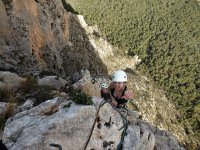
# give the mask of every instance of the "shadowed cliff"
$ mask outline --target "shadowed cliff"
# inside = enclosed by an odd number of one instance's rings
[[[68,76],[87,68],[91,73],[98,74],[107,74],[107,69],[95,51],[94,47],[90,43],[89,39],[86,34],[84,29],[81,26],[75,14],[67,13],[65,9],[64,9],[61,1],[20,1],[0,1],[0,12],[1,10],[0,18],[1,22],[0,23],[1,27],[0,32],[0,70],[4,71],[5,70],[15,72],[22,75],[23,74],[31,73],[35,75],[39,75],[56,74],[60,76]]]

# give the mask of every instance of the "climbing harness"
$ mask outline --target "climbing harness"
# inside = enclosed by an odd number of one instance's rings
[[[84,150],[86,150],[86,149],[88,145],[94,129],[95,125],[99,118],[99,113],[100,109],[105,103],[109,103],[120,115],[122,117],[123,123],[124,124],[119,130],[123,129],[120,141],[118,145],[117,146],[117,150],[122,150],[123,146],[124,138],[126,134],[126,131],[128,127],[129,121],[128,123],[127,117],[126,119],[128,113],[128,109],[124,108],[126,107],[121,107],[120,109],[114,106],[111,102],[111,99],[110,101],[102,100],[104,101],[100,101],[102,102],[100,103],[96,113],[95,119],[93,124],[89,135],[85,145],[84,148]],[[125,115],[122,114],[121,110],[125,111]],[[111,122],[111,118],[110,117],[109,122]],[[106,122],[107,124],[105,125],[108,125],[108,123]]]

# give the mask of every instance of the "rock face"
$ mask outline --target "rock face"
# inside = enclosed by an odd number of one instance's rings
[[[107,69],[95,51],[79,21],[76,15],[67,12],[63,7],[61,0],[51,1],[53,0],[44,0],[38,1],[30,0],[26,1],[18,0],[7,1],[3,0],[0,3],[0,27],[1,25],[0,34],[0,70],[6,70],[13,71],[19,74],[32,73],[36,75],[56,74],[62,77],[73,74],[80,71],[82,69],[88,69],[94,73],[107,73]]]
[[[0,102],[0,115],[4,115],[3,114],[6,110],[7,103],[4,102]]]
[[[8,119],[5,126],[3,136],[3,142],[10,150],[18,150],[25,149],[29,150],[36,149],[49,149],[51,143],[54,143],[62,145],[64,150],[73,150],[82,149],[86,146],[86,142],[88,138],[95,119],[98,107],[102,100],[101,98],[93,97],[94,105],[89,106],[77,105],[71,102],[67,95],[67,97],[56,97],[41,104],[33,108],[33,102],[31,99],[26,101],[23,105],[18,107],[18,113]],[[97,149],[101,150],[109,149],[114,150],[118,148],[122,138],[122,133],[124,136],[123,148],[126,150],[151,150],[155,149],[170,150],[172,149],[177,150],[184,150],[178,143],[175,137],[171,135],[168,131],[161,130],[143,120],[139,119],[140,115],[135,111],[129,110],[127,114],[126,111],[121,112],[127,117],[129,124],[125,135],[123,132],[125,126],[124,120],[116,109],[107,103],[100,109],[92,135],[87,145],[87,149]],[[82,71],[82,74],[77,82],[72,85],[75,89],[79,89],[91,95],[98,95],[100,89],[98,85],[102,82],[110,82],[108,79],[98,78],[94,84],[91,82],[92,78],[89,71]],[[37,80],[42,85],[47,85],[59,88],[68,82],[55,76],[48,76]],[[142,114],[147,121],[149,116],[148,116],[141,110]],[[6,103],[2,105],[2,112],[5,107]],[[151,111],[152,115],[156,114],[156,111]],[[138,82],[132,82],[139,85],[139,79]],[[144,86],[138,85],[141,89]],[[161,120],[164,122],[169,120]],[[153,110],[154,106],[150,109]],[[145,105],[145,103],[141,105]],[[150,122],[152,122],[153,118]]]
[[[47,101],[29,110],[17,114],[8,120],[6,124],[3,136],[3,141],[9,150],[19,150],[24,149],[28,150],[39,149],[50,149],[50,143],[61,144],[64,150],[75,150],[84,148],[93,124],[97,110],[97,108],[102,99],[93,96],[94,105],[88,106],[84,106],[76,105],[69,100],[56,98]],[[183,150],[183,148],[179,146],[175,138],[165,131],[162,131],[139,119],[137,112],[129,112],[127,117],[130,122],[128,127],[123,146],[125,150],[151,150],[155,149],[170,150],[172,149],[177,150]],[[110,104],[106,103],[101,107],[97,121],[94,127],[94,130],[87,146],[87,149],[110,149],[115,150],[120,142],[124,124],[121,116]]]
[[[184,143],[190,141],[187,137],[183,128],[178,122],[179,113],[177,111],[175,107],[171,102],[167,100],[165,93],[161,90],[157,88],[146,78],[142,76],[137,72],[132,72],[127,70],[129,77],[129,85],[133,90],[135,95],[134,96],[134,101],[129,102],[131,103],[135,103],[139,112],[140,112],[143,118],[143,119],[160,128],[161,129],[166,130],[172,133],[177,137],[179,141]]]
[[[4,87],[11,88],[17,88],[22,82],[26,80],[26,79],[23,78],[14,73],[4,71],[0,71],[0,88],[6,88]]]
[[[144,120],[145,120],[158,127],[163,130],[167,130],[168,131],[176,136],[180,142],[184,143],[191,140],[188,139],[182,126],[178,124],[178,120],[177,120],[179,115],[175,108],[175,107],[172,103],[168,101],[163,91],[158,89],[144,77],[142,76],[137,72],[130,69],[127,69],[126,71],[128,75],[128,88],[132,90],[133,90],[134,95],[134,99],[130,101],[129,102],[129,108],[133,108],[138,110],[141,114]],[[92,78],[89,73],[90,72],[86,71],[82,78],[72,86],[76,89],[80,89],[81,90],[89,95],[94,96],[94,95],[100,97],[100,85],[103,83],[110,84],[111,80],[103,78],[96,78],[96,82],[94,84],[91,82]]]
[[[135,65],[140,61],[137,57],[133,58],[126,57],[116,48],[114,48],[101,37],[98,33],[98,29],[87,25],[82,16],[76,15],[69,13],[63,8],[61,0],[1,0],[0,5],[0,71],[1,79],[0,86],[9,85],[16,87],[25,79],[19,76],[31,73],[39,78],[39,84],[46,85],[55,86],[58,91],[67,82],[60,79],[61,77],[65,79],[71,77],[74,82],[80,79],[81,70],[88,69],[93,76],[110,75],[117,69],[125,69],[129,77],[128,87],[134,91],[135,96],[134,98],[142,115],[145,120],[162,129],[166,129],[178,137],[180,141],[188,140],[182,128],[177,125],[177,113],[174,106],[168,102],[164,94],[152,86],[145,78],[138,75],[133,72]],[[45,148],[49,149],[49,143],[58,141],[53,139],[58,139],[64,147],[72,146],[77,146],[76,142],[72,144],[70,143],[66,144],[66,140],[62,140],[66,137],[65,131],[60,131],[56,134],[50,132],[51,127],[54,129],[54,124],[57,124],[57,120],[53,121],[53,125],[49,125],[50,129],[47,129],[41,125],[37,124],[46,117],[50,117],[50,115],[38,115],[33,109],[19,113],[24,117],[19,117],[27,123],[28,127],[18,125],[19,130],[13,126],[11,121],[7,124],[5,134],[5,141],[9,147],[14,149],[24,145],[19,142],[30,140],[38,143],[38,149]],[[176,145],[174,149],[179,149],[176,140],[172,139],[164,130],[163,132],[149,125],[144,129],[148,131],[139,133],[142,129],[139,124],[147,124],[140,121],[133,122],[136,127],[129,126],[127,132],[130,132],[125,140],[127,149],[133,147],[136,149],[145,149],[142,145],[144,141],[146,148],[156,147],[158,149],[173,149],[171,145]],[[82,90],[89,95],[99,96],[99,84],[105,82],[109,84],[110,80],[108,79],[97,81],[95,84],[91,83],[91,76],[88,76],[72,86]],[[60,109],[60,104],[65,102],[56,103],[59,107],[59,109],[53,113],[64,117],[65,111],[70,112],[74,106],[67,109]],[[40,131],[44,129],[43,135],[36,138],[35,134],[29,140],[25,131],[40,134],[33,129]],[[85,136],[80,138],[80,149],[84,146]],[[25,110],[33,107],[31,101],[30,103],[20,110]],[[51,136],[48,142],[43,142],[49,138],[44,138],[48,131]],[[36,121],[33,124],[41,126],[39,130],[37,126],[32,126],[30,118]],[[95,106],[90,106],[92,115],[96,112]],[[76,137],[81,135],[74,133],[70,133],[70,137]],[[110,139],[107,139],[107,146],[111,146]],[[84,129],[84,134],[89,132],[90,128]],[[96,146],[90,142],[88,146],[91,148]],[[103,141],[99,139],[97,141],[102,146]],[[169,143],[162,147],[162,141]],[[25,144],[26,149],[32,149]],[[116,139],[115,146],[120,139]],[[19,75],[14,75],[10,72],[14,72]],[[33,115],[36,118],[32,118],[28,115]],[[95,116],[89,116],[93,120]],[[42,78],[46,75],[52,76]],[[4,111],[5,106],[0,109]],[[60,124],[58,128],[64,127]],[[26,112],[28,116],[22,114]],[[71,117],[77,112],[73,112]],[[80,109],[86,109],[84,106]],[[64,120],[61,124],[66,123]],[[19,115],[18,113],[13,119]],[[11,130],[9,134],[9,127]],[[38,141],[41,140],[42,144]]]
[[[63,79],[56,76],[46,76],[46,77],[39,79],[38,80],[38,84],[41,85],[45,85],[53,87],[57,90],[59,90],[67,84],[67,81]]]

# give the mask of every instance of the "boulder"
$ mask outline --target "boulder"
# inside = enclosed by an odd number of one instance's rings
[[[73,150],[82,149],[85,147],[88,149],[96,149],[100,150],[107,149],[115,150],[121,141],[125,150],[152,150],[156,148],[164,150],[172,149],[177,150],[184,150],[170,134],[159,134],[159,139],[157,139],[158,135],[157,133],[163,133],[161,132],[154,133],[155,130],[151,131],[152,127],[146,122],[141,120],[137,117],[139,115],[132,115],[132,113],[128,113],[128,120],[130,120],[127,130],[124,130],[125,125],[122,117],[117,109],[107,103],[101,106],[98,115],[96,114],[102,100],[101,98],[93,97],[94,104],[89,106],[78,105],[68,100],[59,99],[57,96],[56,98],[47,101],[31,109],[19,113],[8,119],[8,120],[5,126],[3,137],[3,143],[7,146],[9,150],[19,150],[24,149],[28,150],[37,149],[50,149],[50,143],[58,144],[62,146],[63,150]],[[124,135],[124,141],[121,140],[123,131],[127,131]],[[95,129],[91,132],[93,124]],[[97,122],[94,123],[95,117]],[[89,137],[90,133],[92,133],[90,138]]]
[[[67,81],[63,79],[56,76],[48,76],[38,79],[38,84],[41,85],[46,85],[56,89],[57,90],[61,90],[59,89],[64,88],[67,83]]]
[[[6,71],[0,71],[0,88],[4,88],[6,87],[12,89],[19,87],[19,86],[22,82],[26,81],[26,79],[21,77],[15,73],[13,73]]]

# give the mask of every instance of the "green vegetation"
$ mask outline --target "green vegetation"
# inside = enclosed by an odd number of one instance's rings
[[[157,86],[164,89],[169,99],[174,102],[177,108],[180,112],[182,116],[179,122],[186,125],[185,129],[187,132],[190,125],[198,141],[200,141],[200,91],[200,26],[200,6],[196,0],[122,0],[124,1],[118,0],[67,0],[67,3],[71,5],[74,10],[85,17],[87,22],[92,25],[97,24],[101,32],[106,39],[115,46],[117,46],[130,56],[134,56],[136,54],[142,59],[142,63],[138,67],[138,69],[155,82]],[[188,135],[192,135],[189,131]]]
[[[78,90],[79,91],[75,90],[71,90],[69,94],[71,100],[78,104],[88,105],[92,105],[93,103],[91,96],[88,96],[84,93]]]

